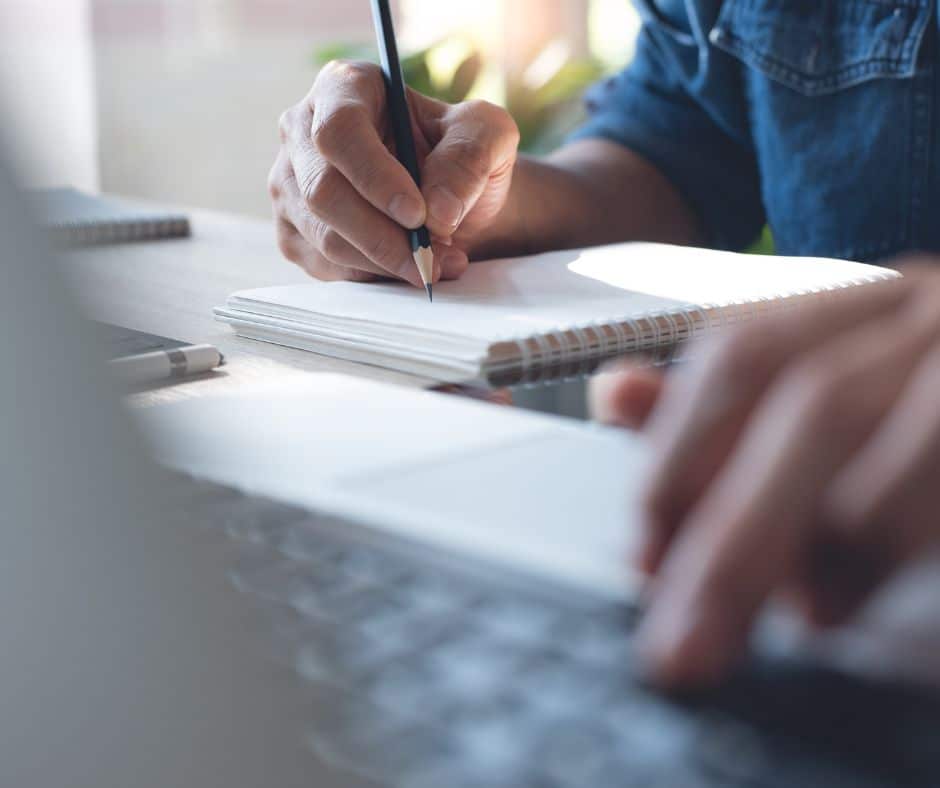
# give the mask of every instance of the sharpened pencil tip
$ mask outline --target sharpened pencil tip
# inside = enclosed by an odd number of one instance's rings
[[[433,304],[433,289],[431,284],[427,284],[426,287],[427,292],[429,297],[429,301]]]
[[[432,249],[429,247],[419,247],[414,253],[414,259],[421,277],[421,281],[425,286],[428,292],[429,296],[433,300],[430,286],[433,280],[434,266],[434,258]]]

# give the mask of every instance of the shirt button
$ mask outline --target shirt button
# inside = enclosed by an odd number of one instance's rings
[[[723,40],[724,36],[723,31],[718,28],[715,28],[710,31],[709,35],[709,39],[711,43],[715,44],[719,43]]]

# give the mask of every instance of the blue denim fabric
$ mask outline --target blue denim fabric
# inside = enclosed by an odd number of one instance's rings
[[[575,137],[602,137],[626,145],[655,164],[684,194],[701,217],[715,247],[741,249],[753,241],[766,221],[770,223],[780,253],[878,260],[910,249],[940,250],[940,81],[937,77],[936,0],[636,0],[644,20],[634,61],[621,73],[589,90],[587,102],[591,117]]]

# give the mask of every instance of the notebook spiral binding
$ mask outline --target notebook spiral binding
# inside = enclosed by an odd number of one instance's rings
[[[166,218],[133,217],[116,219],[107,221],[95,220],[81,220],[56,223],[46,229],[52,242],[56,246],[64,247],[122,243],[188,237],[191,233],[190,221],[184,216],[171,216]]]
[[[856,287],[894,280],[897,274],[887,271],[837,285],[787,293],[775,298],[764,297],[722,305],[710,304],[645,313],[639,316],[624,315],[604,324],[560,326],[553,331],[525,339],[511,340],[517,350],[519,362],[512,370],[502,370],[489,374],[490,385],[536,385],[580,378],[593,373],[604,362],[619,356],[638,355],[652,365],[666,365],[685,358],[685,350],[691,341],[738,325],[762,319],[774,314],[803,308],[820,300],[835,298],[842,292]]]

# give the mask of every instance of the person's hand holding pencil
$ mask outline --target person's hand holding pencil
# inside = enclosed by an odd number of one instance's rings
[[[268,181],[283,255],[318,279],[361,281],[392,277],[429,290],[437,279],[459,279],[472,259],[521,256],[544,251],[638,240],[702,245],[707,239],[698,216],[674,184],[646,159],[622,144],[604,138],[574,139],[547,156],[518,156],[520,131],[508,111],[481,100],[449,105],[414,92],[404,85],[388,0],[371,0],[382,66],[359,62],[333,62],[324,67],[309,94],[280,117],[281,147]]]
[[[468,266],[468,252],[505,207],[516,161],[519,136],[518,127],[506,111],[480,100],[451,106],[408,90],[408,101],[422,181],[421,189],[395,156],[382,70],[370,63],[335,62],[325,66],[308,96],[280,117],[281,148],[269,180],[282,254],[320,280],[370,281],[382,277],[400,278],[418,287],[424,287],[405,230],[427,226],[433,239],[434,280],[459,278]]]

